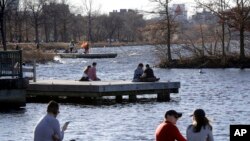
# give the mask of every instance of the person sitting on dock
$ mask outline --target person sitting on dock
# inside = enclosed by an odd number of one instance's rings
[[[62,128],[61,132],[60,130],[60,126],[59,122],[56,118],[59,113],[59,105],[58,103],[54,101],[50,101],[48,104],[47,109],[47,115],[42,118],[36,126],[35,128],[34,135],[34,141],[53,141],[58,140],[62,141],[64,137],[64,131],[66,130],[69,123],[70,122],[66,122]]]
[[[138,66],[134,72],[134,76],[132,82],[140,82],[141,81],[141,77],[143,73],[143,64],[141,63],[139,63]]]
[[[141,81],[144,82],[152,82],[159,81],[160,78],[156,78],[154,75],[154,73],[152,69],[149,65],[148,63],[146,66],[146,70],[145,68],[143,75],[141,77]]]
[[[94,81],[98,81],[102,80],[98,78],[96,74],[96,67],[97,63],[95,61],[94,63],[93,61],[92,66],[88,71],[88,73],[87,73],[90,80]]]
[[[82,78],[78,81],[89,81],[88,72],[91,67],[90,65],[85,68]]]

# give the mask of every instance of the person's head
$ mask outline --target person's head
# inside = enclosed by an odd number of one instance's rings
[[[84,69],[84,73],[86,73],[87,75],[88,70],[92,67],[89,65]]]
[[[53,114],[55,117],[59,114],[59,104],[56,102],[52,100],[52,101],[49,102],[47,108],[47,113]]]
[[[197,109],[193,112],[192,117],[193,115],[193,122],[194,122],[193,124],[194,128],[194,132],[200,132],[201,128],[204,127],[205,129],[206,125],[207,125],[211,127],[212,130],[212,126],[209,124],[209,120],[207,119],[205,111],[202,109]]]
[[[143,68],[143,64],[141,62],[140,64],[139,62],[138,67]]]
[[[165,120],[174,124],[176,124],[177,120],[182,116],[182,113],[177,112],[174,110],[170,110],[166,112],[165,115]]]
[[[93,62],[92,65],[94,67],[98,64],[95,62]]]
[[[146,64],[146,68],[149,68],[150,67],[149,64]]]

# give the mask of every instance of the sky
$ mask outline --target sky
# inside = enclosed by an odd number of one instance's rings
[[[113,11],[113,10],[126,9],[134,9],[148,11],[152,11],[154,8],[154,4],[148,0],[92,0],[95,7],[100,7],[101,14],[102,13],[108,13]],[[192,9],[192,5],[194,5],[194,0],[172,0],[171,3],[179,4],[182,3],[187,4],[188,9],[189,13],[189,15],[191,15],[193,10]],[[74,5],[78,6],[83,5],[83,1],[85,0],[70,0],[70,2]]]

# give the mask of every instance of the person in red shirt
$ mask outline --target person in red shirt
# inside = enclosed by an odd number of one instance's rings
[[[90,67],[87,73],[87,75],[91,81],[100,81],[101,79],[97,77],[96,72],[96,67],[97,63],[95,62],[93,62],[92,65],[91,69]]]
[[[165,121],[160,124],[157,128],[155,133],[156,141],[187,141],[182,135],[176,125],[175,125],[177,121],[182,115],[182,113],[179,113],[174,110],[170,110],[166,112],[165,117]]]

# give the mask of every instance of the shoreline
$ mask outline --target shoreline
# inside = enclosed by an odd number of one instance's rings
[[[213,56],[195,57],[179,59],[174,60],[174,58],[172,62],[167,62],[164,58],[160,58],[160,62],[157,63],[156,67],[168,69],[199,69],[203,68],[212,69],[216,69],[237,68],[242,69],[246,68],[250,68],[250,56],[246,56],[245,60],[241,60],[240,61],[239,56],[235,55],[231,56],[229,55],[224,58],[223,60],[221,56]],[[37,48],[35,43],[18,43],[18,48],[23,50],[23,61],[28,64],[33,62],[34,58],[36,58],[36,62],[39,63],[43,64],[49,62],[53,62],[55,54],[52,53],[54,53],[58,50],[67,50],[68,48],[68,43],[62,43],[58,42],[56,43],[50,42],[52,43],[42,43],[39,48]],[[94,48],[104,48],[102,47],[112,48],[128,46],[128,47],[139,46],[146,46],[151,45],[153,44],[145,43],[130,43],[118,42],[110,44],[107,42],[101,42],[97,43],[92,43],[91,47]],[[7,46],[8,46],[8,50],[16,50],[16,44],[14,43],[8,43]],[[76,49],[80,49],[80,43],[75,44],[77,45]]]

